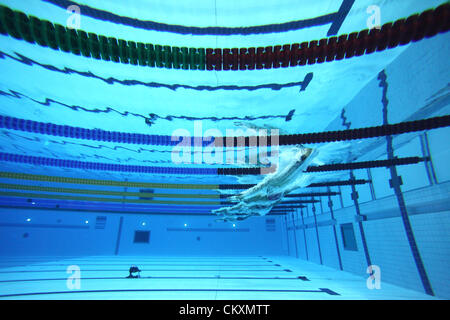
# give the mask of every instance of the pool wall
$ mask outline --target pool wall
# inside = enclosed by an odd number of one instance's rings
[[[1,209],[0,214],[0,242],[8,245],[1,246],[0,255],[37,256],[76,256],[99,255],[236,255],[288,254],[282,233],[285,227],[280,217],[253,218],[235,223],[235,227],[230,223],[215,222],[214,217],[145,215],[123,214],[106,214],[91,212],[52,211],[17,209]],[[149,243],[134,243],[134,231],[150,231]],[[106,223],[96,223],[96,218],[106,216]],[[272,231],[265,231],[269,227]],[[269,219],[269,225],[265,224]]]
[[[448,201],[450,186],[448,165],[449,149],[448,139],[450,129],[444,128],[419,133],[403,135],[393,138],[393,149],[395,157],[430,157],[430,161],[396,167],[401,180],[401,193],[397,194],[390,184],[392,177],[389,168],[375,168],[353,171],[355,178],[373,181],[356,187],[358,210],[352,197],[352,186],[332,187],[332,191],[340,191],[341,195],[331,196],[333,213],[330,212],[328,197],[320,197],[321,203],[316,205],[316,218],[310,204],[304,211],[303,222],[300,214],[290,216],[289,223],[290,246],[297,249],[300,258],[365,276],[368,264],[379,265],[383,280],[388,282],[419,291],[431,290],[437,296],[450,298],[450,279],[447,268],[450,263],[449,239],[450,227],[450,206]],[[449,103],[448,69],[445,65],[449,50],[449,36],[445,35],[441,38],[425,40],[419,44],[413,44],[380,74],[385,74],[385,80],[380,76],[372,80],[343,110],[342,114],[331,123],[327,130],[383,125],[383,109],[386,104],[389,124],[448,114]],[[367,144],[367,154],[362,154],[358,161],[388,159],[386,137],[362,141]],[[353,223],[357,251],[344,249],[341,225]],[[410,229],[405,226],[402,211],[409,217]],[[399,196],[407,208],[400,209]],[[417,249],[418,255],[413,254],[414,245]],[[343,176],[350,180],[348,172]],[[292,250],[290,254],[295,256],[296,252]],[[297,228],[294,236],[294,223]]]

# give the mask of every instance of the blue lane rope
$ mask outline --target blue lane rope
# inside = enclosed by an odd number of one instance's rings
[[[71,138],[90,140],[135,144],[151,145],[170,146],[175,146],[180,143],[181,138],[175,141],[171,141],[171,136],[154,135],[108,131],[97,129],[88,129],[70,126],[39,122],[0,115],[0,128],[3,128],[49,135]],[[214,138],[209,141],[203,141],[203,146],[207,146],[213,142]],[[194,145],[195,137],[191,137],[191,145]],[[203,138],[196,141],[202,141]]]
[[[202,140],[202,146],[209,146],[214,142],[215,138],[205,139],[208,137],[183,137],[171,142],[172,136],[166,136],[108,131],[97,129],[89,129],[34,121],[5,116],[0,115],[0,128],[3,128],[50,135],[80,139],[121,143],[150,145],[175,146],[179,144],[183,138],[191,138],[191,146],[195,146]],[[344,141],[363,139],[421,131],[445,127],[450,126],[450,115],[444,116],[380,126],[340,131],[332,131],[303,134],[285,135],[280,135],[278,145],[289,145]],[[245,137],[245,146],[250,146],[249,137]],[[222,145],[227,146],[227,137],[223,137]],[[234,147],[238,144],[234,142]]]
[[[119,172],[147,173],[156,174],[171,174],[194,175],[218,175],[218,169],[214,168],[196,168],[174,167],[159,167],[149,166],[127,165],[92,162],[88,162],[72,160],[41,157],[4,153],[0,153],[0,161],[4,161],[18,163],[24,163],[28,164],[58,167],[73,168],[89,170],[114,171]]]

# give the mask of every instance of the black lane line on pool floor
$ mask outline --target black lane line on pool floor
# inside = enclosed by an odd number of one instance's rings
[[[266,289],[201,289],[139,289],[105,290],[89,290],[69,291],[47,292],[43,292],[23,293],[0,295],[0,298],[15,297],[22,296],[45,295],[57,294],[90,293],[109,293],[132,292],[259,292],[300,293],[326,293],[329,295],[341,295],[331,290],[326,288],[319,288],[319,290],[300,290]]]
[[[281,267],[281,265],[279,264],[273,264],[274,262],[271,260],[267,260],[265,261],[274,265],[275,266]],[[284,269],[284,271],[289,272],[293,272],[292,270],[288,269]]]
[[[156,279],[177,280],[181,279],[206,280],[218,280],[216,279],[225,280],[293,280],[310,281],[307,277],[303,276],[293,277],[225,277],[221,276],[201,277],[178,276],[174,277],[164,276],[148,276],[139,278],[137,279],[151,280]],[[67,278],[48,278],[44,279],[40,279],[27,279],[5,280],[0,280],[0,283],[25,282],[42,281],[67,281]],[[79,280],[129,280],[129,278],[123,277],[84,277]]]

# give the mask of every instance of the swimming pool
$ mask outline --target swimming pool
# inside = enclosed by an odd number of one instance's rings
[[[57,0],[13,1],[0,1],[0,238],[1,244],[0,299],[187,299],[449,299],[450,278],[446,269],[450,262],[448,138],[449,112],[449,4],[443,0],[395,0],[249,1],[238,3],[218,0],[201,3],[190,1],[74,1]],[[131,265],[139,266],[140,279],[126,279]]]

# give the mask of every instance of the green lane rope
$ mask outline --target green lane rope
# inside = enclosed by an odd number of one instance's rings
[[[127,64],[162,68],[190,70],[205,70],[206,54],[204,49],[156,45],[124,40],[86,32],[82,30],[69,29],[59,24],[54,24],[49,21],[26,15],[25,13],[0,5],[0,34],[9,35],[17,39],[21,39],[33,44],[35,43],[41,46],[89,58]]]
[[[203,205],[208,206],[221,205],[221,201],[181,201],[147,200],[128,199],[112,198],[89,197],[79,196],[71,196],[65,195],[45,194],[33,193],[11,192],[6,192],[0,191],[0,196],[9,197],[20,197],[33,199],[38,198],[48,199],[67,200],[85,201],[102,202],[132,203],[141,204],[152,204],[175,205],[190,205],[201,206]]]
[[[216,190],[220,188],[220,185],[212,184],[176,184],[156,183],[134,182],[123,181],[103,180],[63,177],[55,176],[39,175],[22,173],[6,172],[0,172],[0,178],[18,179],[23,180],[43,181],[61,183],[83,184],[90,185],[115,186],[124,187],[149,188],[174,189],[193,189],[197,190],[201,189]]]
[[[101,195],[120,196],[131,197],[135,197],[170,198],[183,198],[187,199],[191,198],[206,199],[220,199],[220,194],[185,194],[187,193],[179,194],[156,193],[136,192],[123,192],[119,191],[99,190],[86,189],[66,188],[49,187],[41,186],[34,186],[18,184],[14,184],[0,183],[0,189],[9,189],[18,190],[37,191],[59,193],[71,193],[80,194]]]

